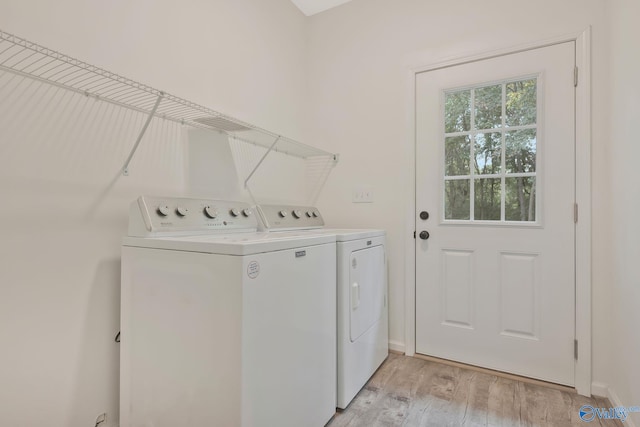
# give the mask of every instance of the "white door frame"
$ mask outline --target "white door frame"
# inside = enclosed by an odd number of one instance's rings
[[[415,115],[416,111],[415,86],[416,74],[442,68],[491,58],[566,42],[575,42],[576,50],[576,65],[579,71],[575,102],[576,126],[575,139],[576,173],[576,202],[579,207],[579,217],[576,226],[575,243],[576,279],[575,290],[575,336],[578,341],[578,358],[575,364],[575,388],[580,395],[591,396],[591,124],[591,29],[587,27],[584,31],[528,44],[453,58],[440,59],[426,65],[409,67],[407,79],[409,83],[407,90],[407,98],[410,102],[406,148],[407,182],[411,183],[412,187],[406,212],[405,223],[406,236],[405,245],[406,260],[405,265],[405,353],[410,356],[415,355],[416,287],[416,258],[414,233],[416,221],[415,191],[416,187],[416,158],[415,154],[416,136],[416,128]]]

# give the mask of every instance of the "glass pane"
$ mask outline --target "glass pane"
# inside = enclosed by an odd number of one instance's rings
[[[505,133],[505,164],[507,173],[514,173],[535,172],[536,168],[536,154],[537,148],[536,129],[526,129],[517,131],[509,132]]]
[[[468,131],[470,130],[470,125],[471,109],[470,104],[471,94],[470,90],[449,93],[445,93],[445,133]]]
[[[475,129],[492,129],[501,127],[502,123],[502,85],[497,85],[475,89]]]
[[[506,83],[506,126],[516,126],[536,124],[537,118],[537,83],[536,79],[532,79],[522,81]]]
[[[470,219],[470,189],[469,180],[464,179],[460,180],[449,180],[445,181],[445,219],[468,220]]]
[[[474,153],[475,159],[475,172],[478,174],[496,174],[500,173],[501,165],[501,133],[487,133],[485,134],[476,134],[475,139]]]
[[[536,177],[514,177],[505,179],[505,219],[508,221],[535,221],[536,206],[535,193]]]
[[[470,136],[458,136],[456,137],[445,137],[445,175],[450,176],[469,175],[470,151]]]
[[[501,220],[501,178],[487,178],[485,179],[476,179],[474,188],[475,194],[474,199],[474,220]]]

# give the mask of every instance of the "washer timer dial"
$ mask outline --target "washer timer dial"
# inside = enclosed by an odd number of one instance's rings
[[[161,216],[165,217],[169,215],[170,212],[170,208],[166,205],[159,205],[157,209],[157,213]]]
[[[211,206],[206,206],[204,209],[204,214],[209,218],[214,219],[218,216],[218,212],[216,208]]]

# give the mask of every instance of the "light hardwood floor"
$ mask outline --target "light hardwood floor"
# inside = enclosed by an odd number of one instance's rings
[[[605,399],[584,397],[572,392],[563,391],[467,369],[400,355],[392,354],[379,369],[346,409],[337,413],[327,427],[386,427],[395,426],[418,427],[427,426],[440,427],[501,426],[505,427],[572,426],[624,426],[620,421],[594,419],[590,424],[581,420],[578,413],[580,406],[587,405],[607,409],[612,405]]]

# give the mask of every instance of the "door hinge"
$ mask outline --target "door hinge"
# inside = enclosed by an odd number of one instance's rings
[[[579,70],[577,66],[575,67],[574,68],[574,87],[577,87],[578,85],[578,78]]]
[[[574,339],[574,359],[577,360],[578,360],[578,340],[576,339]]]
[[[574,223],[578,223],[578,204],[576,203],[574,203]]]

